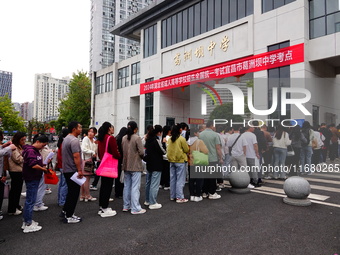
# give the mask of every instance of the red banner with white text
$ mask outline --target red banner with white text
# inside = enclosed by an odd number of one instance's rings
[[[226,62],[191,71],[163,78],[146,83],[140,84],[140,94],[143,94],[170,89],[189,85],[195,82],[201,82],[233,76],[239,76],[247,73],[260,71],[294,64],[304,62],[304,43],[292,46],[260,54]]]

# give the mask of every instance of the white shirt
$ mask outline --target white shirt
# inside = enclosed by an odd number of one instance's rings
[[[256,153],[254,148],[254,144],[258,144],[257,143],[256,135],[254,133],[250,132],[246,132],[242,134],[242,135],[247,142],[248,145],[246,147],[246,158],[256,158]]]
[[[243,136],[243,133],[232,148],[232,156],[240,156],[244,155],[243,150],[243,146],[247,146],[248,144],[246,140]],[[234,133],[228,138],[227,145],[229,147],[231,147],[237,138],[240,134],[241,133]]]

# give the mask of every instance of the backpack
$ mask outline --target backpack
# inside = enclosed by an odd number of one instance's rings
[[[301,132],[304,136],[306,138],[306,142],[302,142],[302,144],[301,142],[302,146],[308,146],[310,142],[310,129],[302,129]]]

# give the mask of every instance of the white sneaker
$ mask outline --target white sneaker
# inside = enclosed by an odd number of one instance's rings
[[[16,215],[14,216],[19,215],[23,212],[17,209],[16,210],[14,213],[8,213],[8,215]]]
[[[256,188],[255,187],[254,185],[250,184],[249,184],[247,188],[252,189]]]
[[[23,233],[27,233],[34,232],[38,231],[42,229],[42,227],[34,224],[30,224],[32,225],[26,225],[23,230]]]
[[[49,188],[48,187],[45,191],[45,194],[51,194],[52,192],[53,191]]]
[[[195,197],[195,202],[199,202],[203,200],[203,197],[201,196],[197,197]]]
[[[78,223],[82,221],[83,220],[79,217],[74,215],[70,216],[72,217],[66,218],[62,221],[65,221],[63,222],[69,224]]]
[[[149,204],[149,209],[158,209],[162,208],[162,205],[157,203],[154,204],[150,205]]]
[[[141,210],[137,212],[132,212],[131,210],[131,214],[137,215],[138,214],[143,214],[147,211],[145,209],[141,209]]]
[[[209,197],[208,196],[208,194],[204,193],[202,193],[202,197],[205,198]]]
[[[216,193],[212,194],[209,194],[209,197],[207,198],[212,199],[220,199],[221,197],[222,196]]]
[[[150,203],[146,201],[145,200],[144,205],[149,206],[150,204]]]
[[[170,187],[164,187],[164,190],[170,190]]]
[[[48,209],[48,207],[43,205],[41,206],[34,206],[33,211],[37,211],[35,212],[40,211],[44,211]]]
[[[111,202],[115,200],[113,198],[109,198],[109,202]]]
[[[38,226],[38,222],[36,222],[33,220],[32,219],[31,225],[35,225]],[[26,224],[27,223],[23,222],[21,229],[24,230],[26,226]]]
[[[190,196],[190,201],[193,202],[195,201],[195,196]]]
[[[111,217],[116,215],[117,214],[115,210],[113,210],[110,208],[106,208],[104,209],[100,209],[98,213],[101,217]]]
[[[24,193],[21,193],[21,196],[26,197],[26,192],[22,192]]]

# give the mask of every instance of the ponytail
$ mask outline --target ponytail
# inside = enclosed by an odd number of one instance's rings
[[[137,127],[138,129],[137,123],[134,121],[130,121],[127,126],[127,139],[130,141],[132,135],[134,134],[134,131]]]

